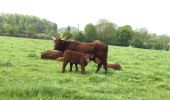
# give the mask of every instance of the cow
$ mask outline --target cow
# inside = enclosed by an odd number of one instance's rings
[[[41,53],[41,58],[44,59],[50,59],[54,60],[59,57],[62,57],[63,56],[63,52],[62,52],[58,50],[49,50]]]
[[[55,60],[62,62],[64,62],[64,57],[59,57]],[[70,65],[70,70],[68,71],[72,72],[72,68],[73,64],[71,62]],[[78,71],[78,67],[76,63],[75,65],[76,69],[76,73]]]
[[[59,57],[55,60],[62,62],[64,62],[64,57]]]
[[[89,43],[74,41],[70,41],[63,39],[59,38],[61,37],[56,38],[52,37],[53,38],[55,43],[54,48],[54,50],[59,50],[63,52],[66,50],[70,50],[75,51],[82,53],[94,55],[95,57],[99,58],[100,62],[101,61],[98,65],[96,72],[97,73],[100,69],[103,64],[105,70],[105,74],[107,74],[107,62],[108,46],[106,44],[102,43],[92,43],[94,42]]]
[[[86,67],[91,56],[90,54],[86,54],[74,51],[68,50],[67,49],[64,53],[63,58],[62,74],[63,73],[65,72],[65,69],[68,63],[70,63],[70,69],[72,69],[72,65],[75,64],[76,64],[76,72],[78,70],[77,65],[78,63],[81,67],[81,73],[84,74],[85,72],[85,65]]]
[[[119,64],[108,64],[107,67],[110,68],[111,68],[115,70],[121,70],[121,65]]]
[[[107,67],[110,68],[114,69],[115,70],[121,70],[122,69],[120,64],[107,64]],[[97,57],[94,57],[90,59],[92,60],[97,64],[101,63],[100,62],[100,61]]]

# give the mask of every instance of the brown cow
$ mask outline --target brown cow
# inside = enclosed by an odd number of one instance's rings
[[[111,68],[115,70],[121,70],[122,69],[120,64],[107,64],[107,67],[110,68]],[[94,57],[90,60],[92,60],[97,64],[101,63],[100,62],[100,60],[96,57]]]
[[[62,62],[64,62],[64,57],[59,57],[55,60]],[[73,64],[71,62],[70,64],[70,70],[69,70],[71,73],[72,69]],[[75,65],[76,69],[76,73],[78,71],[78,67],[76,63]]]
[[[64,60],[62,70],[63,74],[65,72],[65,68],[68,63],[70,63],[70,69],[74,63],[75,64],[77,65],[77,64],[81,65],[81,73],[84,74],[85,72],[85,67],[88,63],[88,59],[89,60],[91,56],[88,54],[81,53],[69,50],[66,50],[64,53],[63,58],[64,56]],[[76,69],[77,71],[77,67],[76,65]]]
[[[115,70],[121,70],[121,68],[120,64],[108,64],[107,67],[110,68],[114,69]]]
[[[62,62],[64,62],[64,57],[59,57],[55,60]]]
[[[51,59],[55,60],[56,58],[61,57],[63,56],[63,52],[56,50],[49,50],[41,53],[41,58],[44,59]]]
[[[55,43],[54,48],[54,50],[59,50],[63,52],[66,50],[70,50],[75,51],[82,53],[94,55],[95,57],[99,58],[100,62],[101,61],[98,65],[98,67],[96,71],[96,74],[100,69],[102,65],[103,65],[105,69],[105,74],[107,74],[107,58],[108,50],[108,46],[102,43],[88,43],[75,41],[71,41],[63,40],[60,38],[55,39],[53,36],[53,38]]]

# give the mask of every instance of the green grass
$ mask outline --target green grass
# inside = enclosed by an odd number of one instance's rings
[[[81,76],[80,71],[80,67],[78,73],[75,72],[75,68],[72,73],[68,72],[70,66],[67,66],[67,70],[65,73],[61,73],[61,69],[62,63],[50,60],[44,60],[40,58],[40,52],[53,49],[53,40],[40,40],[10,37],[0,36],[0,100],[31,100],[29,99],[38,100],[101,100],[169,100],[170,96],[170,52],[168,51],[149,50],[133,48],[129,47],[123,47],[109,46],[108,63],[121,63],[123,70],[121,71],[117,71],[110,69],[108,70],[109,72],[107,76],[104,75],[104,68],[102,67],[99,73],[95,75],[96,63],[90,62],[86,68],[86,74]]]

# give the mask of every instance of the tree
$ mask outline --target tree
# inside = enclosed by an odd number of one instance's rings
[[[92,40],[96,39],[97,35],[96,33],[96,29],[94,25],[90,23],[91,24],[88,24],[86,25],[84,30],[86,37],[88,40],[86,41],[94,41]]]
[[[170,41],[170,37],[165,35],[158,35],[158,36],[154,38],[151,42],[153,44],[152,47],[152,48],[156,49],[161,50],[163,49],[168,51],[170,48],[170,44],[169,46]]]
[[[134,33],[131,26],[129,25],[125,25],[123,26],[118,28],[117,32],[114,34],[114,39],[116,44],[115,45],[125,46],[129,46],[132,39],[133,33]]]
[[[96,26],[96,30],[98,34],[104,34],[113,33],[114,32],[116,28],[116,24],[113,23],[108,21],[109,20],[104,19],[100,19],[97,24]]]
[[[10,33],[12,36],[12,33],[15,33],[17,29],[16,27],[10,24],[4,24],[4,28],[5,32]]]
[[[72,35],[70,26],[68,26],[66,31],[63,33],[62,37],[66,37],[68,39],[73,37],[73,35]]]
[[[0,32],[7,32],[11,34],[9,35],[21,36],[25,36],[27,35],[22,35],[26,33],[35,35],[40,34],[45,34],[49,35],[50,31],[52,33],[56,33],[57,31],[57,24],[49,21],[45,19],[41,19],[35,16],[22,15],[18,14],[10,14],[0,13]],[[31,36],[30,34],[29,36]]]
[[[33,24],[29,24],[27,27],[27,33],[31,38],[36,31],[36,28]]]
[[[74,39],[78,41],[83,41],[81,42],[85,41],[85,37],[83,33],[83,32],[80,31],[79,33],[75,33],[74,38]]]
[[[64,32],[62,36],[64,38],[69,39],[73,37],[72,33],[68,32]]]
[[[150,34],[149,34],[147,29],[145,28],[141,28],[134,31],[134,33],[133,38],[131,42],[131,44],[133,47],[142,48],[150,49],[151,48],[150,43],[151,38],[155,36]]]
[[[72,33],[71,32],[71,28],[72,27],[68,26],[66,32]]]

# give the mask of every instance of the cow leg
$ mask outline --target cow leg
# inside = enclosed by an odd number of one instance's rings
[[[98,64],[98,66],[96,72],[97,73],[100,69],[102,65],[102,63]]]
[[[75,64],[76,70],[76,72],[78,72],[78,68],[77,64]]]
[[[70,63],[70,70],[68,71],[72,72],[72,69],[73,63]]]
[[[66,72],[65,71],[66,65],[67,67],[68,62],[64,63],[66,62],[63,62],[62,73]]]
[[[81,74],[85,74],[85,67],[83,66],[81,66]]]
[[[107,73],[107,63],[103,63],[103,64],[105,71],[105,76]]]

